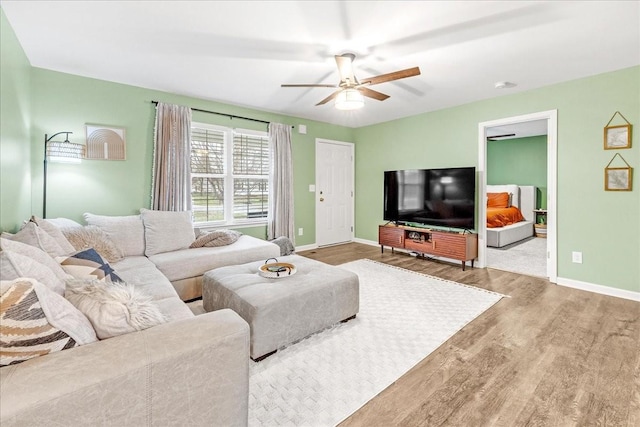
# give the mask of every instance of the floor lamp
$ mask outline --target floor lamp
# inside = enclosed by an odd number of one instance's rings
[[[50,161],[56,162],[79,163],[84,156],[85,150],[85,146],[81,144],[77,144],[69,142],[68,135],[73,133],[71,132],[62,131],[49,136],[45,133],[44,152],[43,194],[43,218],[46,218],[47,186],[47,169],[48,157]],[[53,138],[61,134],[65,134],[65,140],[61,142],[59,141],[53,141]]]

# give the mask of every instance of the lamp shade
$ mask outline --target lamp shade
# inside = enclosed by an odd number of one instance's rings
[[[364,99],[362,94],[356,89],[344,89],[336,96],[335,107],[340,110],[353,110],[361,108],[364,106]]]
[[[79,163],[85,155],[85,145],[72,143],[67,140],[63,142],[53,141],[48,142],[46,146],[46,153],[51,161],[64,162]]]

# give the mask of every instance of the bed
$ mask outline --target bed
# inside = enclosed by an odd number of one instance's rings
[[[493,203],[497,208],[487,206],[487,247],[503,247],[535,235],[534,231],[536,200],[536,186],[500,185],[487,185],[487,191],[489,203]],[[505,204],[504,196],[492,196],[501,193],[507,193],[508,197]]]

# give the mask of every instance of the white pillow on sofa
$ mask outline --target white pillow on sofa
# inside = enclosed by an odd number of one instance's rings
[[[0,276],[2,280],[12,280],[26,277],[35,279],[42,284],[54,292],[64,296],[65,287],[65,281],[57,277],[51,269],[44,264],[42,264],[29,257],[16,252],[5,250],[0,251]]]
[[[195,241],[195,233],[193,227],[190,211],[157,211],[144,209],[140,209],[145,231],[145,245],[146,243],[145,255],[149,256],[161,253],[184,249],[188,248]]]
[[[123,252],[124,256],[141,256],[145,255],[145,229],[140,215],[120,216],[110,216],[96,215],[89,213],[84,213],[83,217],[87,222],[88,225],[96,226],[102,229]]]
[[[88,318],[100,339],[105,339],[145,329],[166,322],[166,318],[158,306],[144,293],[132,285],[124,282],[112,283],[95,280],[83,280],[73,279],[67,281],[65,297]]]
[[[2,237],[36,247],[44,251],[52,257],[67,255],[69,252],[60,246],[57,241],[44,230],[39,227],[35,222],[27,222],[22,229],[13,235],[9,235],[3,232]]]
[[[21,242],[3,238],[0,238],[0,247],[3,251],[14,252],[27,257],[40,264],[42,264],[49,268],[52,272],[59,280],[63,281],[70,277],[58,263],[57,261],[45,252],[38,248]]]
[[[48,233],[59,245],[67,254],[75,251],[75,249],[66,238],[58,227],[49,221],[45,219],[40,218],[36,216],[32,216],[29,221],[34,223],[41,229]]]

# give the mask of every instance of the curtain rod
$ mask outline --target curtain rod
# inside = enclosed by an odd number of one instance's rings
[[[192,111],[195,111],[207,113],[219,115],[228,117],[232,119],[235,118],[245,120],[262,123],[267,124],[271,124],[269,123],[271,122],[262,120],[251,118],[240,116],[224,113],[217,112],[195,108],[190,107]],[[156,105],[157,105],[158,101],[153,100],[150,102]],[[296,126],[290,126],[293,128]]]

